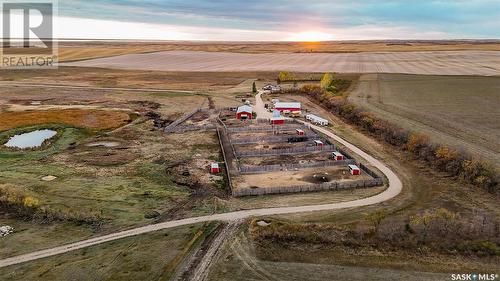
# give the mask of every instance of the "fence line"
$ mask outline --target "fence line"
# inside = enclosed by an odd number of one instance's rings
[[[315,134],[312,134],[308,135],[302,135],[304,136],[296,135],[277,135],[262,137],[247,137],[239,139],[233,140],[230,141],[235,145],[251,144],[264,142],[267,143],[271,143],[288,142],[291,140],[289,139],[298,138],[304,138],[304,142],[305,141],[313,139],[319,139],[319,136]]]
[[[378,179],[362,180],[342,182],[333,182],[318,184],[307,185],[289,186],[274,187],[262,188],[242,188],[233,190],[233,197],[254,196],[260,195],[279,194],[289,193],[310,192],[314,192],[334,190],[340,190],[356,188],[365,188],[384,185],[381,178]]]
[[[229,164],[227,160],[226,154],[221,136],[220,131],[218,127],[216,127],[217,135],[222,151],[223,158],[224,160],[224,164],[226,168],[226,174],[228,179],[228,183],[231,194],[232,193],[234,192],[233,188],[232,181],[230,173],[230,169]]]
[[[361,170],[365,172],[369,175],[376,179],[381,179],[380,175],[377,173],[368,168],[367,166],[361,163],[360,162],[359,166]]]
[[[327,152],[331,152],[336,151],[336,145],[325,145],[323,146],[302,147],[294,148],[279,149],[269,150],[262,150],[240,151],[236,151],[236,157],[250,157],[269,156],[292,155],[296,154],[300,154],[310,152],[321,152],[319,151]]]
[[[241,174],[248,174],[263,173],[279,171],[284,171],[305,169],[312,168],[318,168],[336,166],[345,166],[356,163],[354,159],[346,159],[348,160],[332,161],[325,161],[309,163],[301,164],[281,164],[273,165],[251,166],[240,166],[239,169]]]
[[[273,126],[269,126],[249,127],[227,127],[227,131],[232,133],[251,132],[262,132],[277,131],[290,130],[294,130],[298,128],[296,125],[275,125]]]
[[[167,126],[164,131],[168,133],[174,132],[174,128],[178,125],[182,123],[193,116],[195,114],[201,111],[201,108],[199,108],[195,110],[184,115],[180,118],[176,120]]]

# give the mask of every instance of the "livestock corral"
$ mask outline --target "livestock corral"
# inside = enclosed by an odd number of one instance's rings
[[[271,125],[268,119],[247,120],[237,123],[230,118],[231,112],[222,112],[220,121],[222,125],[221,139],[228,168],[233,196],[241,196],[288,193],[306,192],[370,187],[383,185],[382,178],[368,166],[361,163],[354,157],[352,152],[320,134],[305,123],[288,118],[286,123],[281,125]],[[356,167],[362,172],[357,174]]]

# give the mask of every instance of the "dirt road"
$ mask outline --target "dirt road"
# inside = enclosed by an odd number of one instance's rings
[[[314,72],[365,73],[394,73],[417,74],[464,75],[480,75],[491,76],[500,74],[500,52],[494,51],[462,51],[416,52],[344,53],[272,53],[252,54],[221,52],[172,51],[141,54],[131,54],[63,64],[68,66],[95,67],[121,69],[172,71],[279,71]]]
[[[313,128],[319,131],[341,143],[363,158],[382,172],[388,180],[388,188],[383,192],[374,196],[357,200],[345,202],[327,204],[290,207],[268,208],[248,210],[183,219],[150,225],[119,232],[78,242],[27,254],[0,260],[0,267],[4,267],[12,265],[35,260],[60,254],[116,240],[123,238],[165,229],[209,221],[230,221],[240,220],[252,217],[298,213],[333,210],[366,206],[381,203],[397,196],[402,190],[402,182],[394,172],[384,164],[370,155],[336,135],[332,132],[324,128],[308,124]],[[260,95],[257,95],[257,104],[264,105]]]
[[[272,117],[272,113],[267,110],[264,105],[264,103],[261,96],[265,93],[262,91],[258,91],[258,93],[256,96],[256,101],[255,106],[253,109],[257,115],[257,118],[263,118],[268,119]]]

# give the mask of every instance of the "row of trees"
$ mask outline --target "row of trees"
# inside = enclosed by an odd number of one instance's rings
[[[290,90],[286,92],[308,95],[348,122],[357,126],[368,132],[375,137],[401,149],[409,152],[417,158],[426,162],[438,170],[447,173],[451,176],[456,177],[474,185],[484,188],[493,193],[498,191],[498,175],[493,167],[485,162],[471,157],[465,153],[444,145],[433,144],[426,135],[409,131],[401,128],[389,122],[376,117],[371,113],[354,104],[349,102],[343,97],[329,91],[321,86],[313,85],[307,85],[297,89]],[[325,85],[331,79],[325,78]]]
[[[500,221],[494,216],[481,211],[465,214],[458,214],[443,208],[438,208],[411,215],[402,215],[394,217],[372,218],[352,225],[341,227],[331,224],[291,224],[275,221],[266,227],[259,227],[255,220],[251,225],[251,233],[254,240],[258,242],[270,242],[283,244],[290,243],[301,243],[331,245],[340,245],[352,248],[361,248],[365,247],[391,251],[407,250],[412,252],[426,250],[448,253],[457,253],[496,256],[500,255]]]

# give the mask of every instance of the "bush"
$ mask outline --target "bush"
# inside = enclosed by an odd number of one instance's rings
[[[39,220],[45,223],[49,223],[55,221],[68,221],[80,224],[100,225],[104,219],[98,214],[93,213],[91,214],[68,210],[59,210],[53,209],[47,206],[41,206],[40,201],[33,197],[27,195],[23,192],[13,187],[5,186],[0,186],[0,210],[15,217],[27,220]]]

